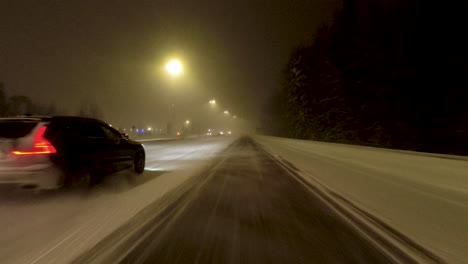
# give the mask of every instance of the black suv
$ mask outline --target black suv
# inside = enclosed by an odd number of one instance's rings
[[[145,152],[142,144],[131,140],[107,124],[99,120],[88,118],[64,116],[56,117],[36,117],[0,118],[0,184],[15,184],[23,187],[43,189],[55,189],[67,185],[72,186],[78,182],[85,185],[92,185],[98,183],[104,175],[123,170],[131,169],[138,174],[143,173],[145,165]]]

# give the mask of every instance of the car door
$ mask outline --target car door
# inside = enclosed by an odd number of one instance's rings
[[[119,132],[113,129],[109,126],[101,123],[101,128],[105,133],[110,145],[109,147],[110,156],[112,156],[112,160],[116,170],[127,168],[133,165],[133,153],[131,149],[127,146],[126,142],[123,138]]]
[[[90,121],[83,121],[82,128],[86,137],[86,144],[89,148],[87,154],[87,158],[92,165],[94,170],[103,171],[111,171],[115,170],[117,160],[116,162],[115,147],[116,143],[113,139],[108,137],[104,130],[103,130],[100,122],[94,121],[88,120]]]
[[[51,135],[51,139],[56,146],[60,157],[56,162],[65,166],[70,169],[78,169],[85,166],[94,168],[103,163],[107,156],[104,140],[105,136],[104,132],[97,126],[87,121],[79,119],[62,119],[60,120],[55,120],[51,125],[51,129],[55,132]]]

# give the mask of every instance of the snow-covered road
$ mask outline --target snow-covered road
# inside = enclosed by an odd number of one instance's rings
[[[312,185],[342,198],[338,203],[344,206],[351,205],[373,216],[370,221],[377,220],[387,224],[404,238],[423,248],[418,253],[433,253],[437,262],[468,263],[468,161],[466,157],[455,157],[354,146],[259,136],[255,136],[254,140],[259,143],[271,154]],[[169,197],[176,196],[186,191],[182,186],[196,175],[207,170],[216,156],[234,141],[234,137],[219,137],[166,141],[144,142],[147,155],[146,172],[134,181],[128,181],[128,172],[123,172],[106,178],[103,183],[90,191],[66,190],[38,195],[22,190],[14,190],[3,188],[0,192],[0,263],[68,263],[89,250],[124,224],[155,201],[171,204]],[[389,241],[399,240],[395,237],[390,237]],[[226,173],[221,166],[219,171]],[[379,235],[386,236],[383,230]]]
[[[146,171],[133,182],[128,182],[126,172],[121,173],[107,177],[104,182],[91,191],[73,191],[67,190],[38,195],[33,194],[27,191],[3,188],[0,193],[0,263],[10,263],[14,264],[29,263],[67,263],[83,252],[92,247],[103,238],[127,221],[142,209],[185,181],[209,164],[211,158],[230,144],[235,138],[219,138],[189,139],[163,142],[144,142],[147,155],[147,164]]]
[[[318,182],[334,192],[339,194],[360,208],[370,213],[443,259],[450,263],[468,263],[468,162],[466,157],[456,157],[354,146],[270,137],[256,136],[255,140],[280,159],[282,158],[298,169],[303,177],[316,186]]]

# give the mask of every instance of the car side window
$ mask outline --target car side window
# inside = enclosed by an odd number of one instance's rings
[[[86,135],[86,131],[84,122],[64,121],[66,122],[55,123],[54,126],[57,130],[58,134],[65,137],[77,138],[78,137],[85,137]]]
[[[104,132],[106,136],[106,138],[111,139],[121,139],[121,136],[120,135],[115,133],[110,129],[104,126],[101,126],[101,128]]]
[[[82,128],[85,135],[89,138],[107,138],[107,136],[106,134],[99,123],[87,122],[86,122]]]

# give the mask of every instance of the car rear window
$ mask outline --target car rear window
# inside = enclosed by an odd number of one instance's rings
[[[27,121],[0,121],[0,138],[18,138],[23,137],[29,134],[32,130],[38,123],[39,122]]]

